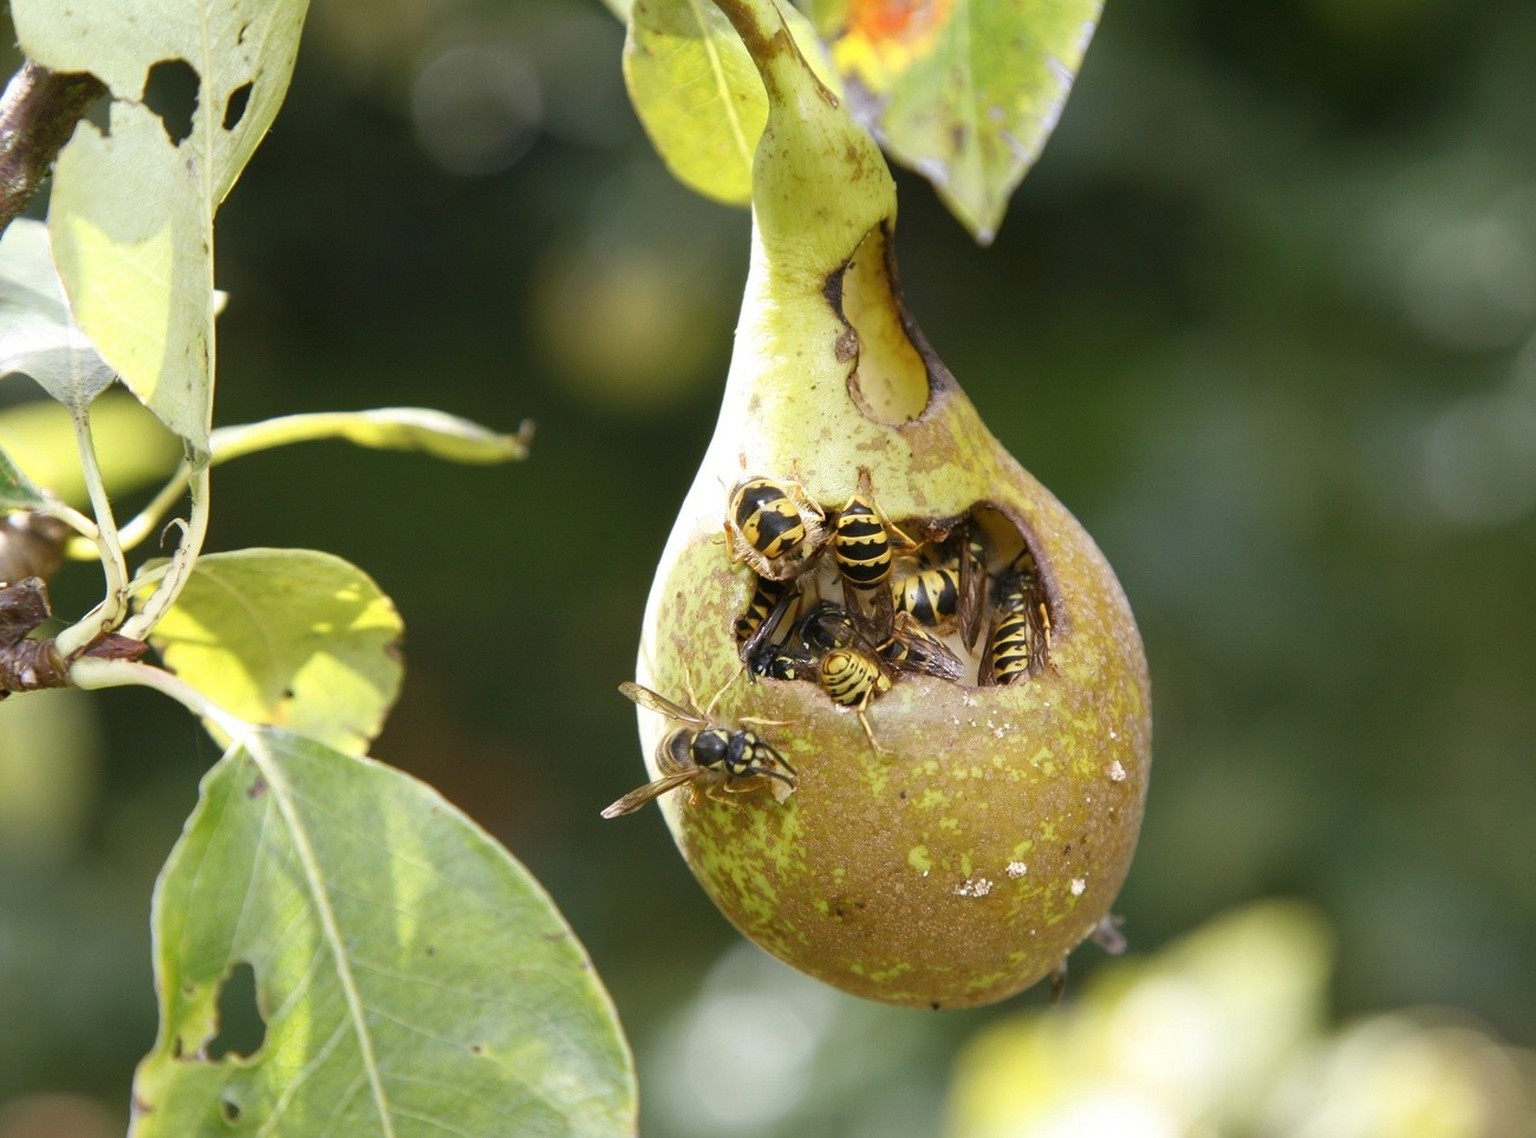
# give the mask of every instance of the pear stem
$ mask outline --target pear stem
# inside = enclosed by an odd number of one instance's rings
[[[880,150],[868,133],[854,121],[836,95],[821,83],[797,47],[774,0],[714,0],[741,37],[763,81],[769,101],[769,116],[753,162],[753,211],[768,252],[819,291],[826,275],[847,261],[863,237],[882,223],[893,224],[896,211],[895,186]]]
[[[776,0],[714,0],[743,41],[764,83],[770,109],[753,162],[753,231],[750,268],[713,456],[723,468],[783,470],[793,459],[819,494],[847,497],[860,466],[890,443],[885,431],[915,418],[929,403],[928,369],[907,338],[887,252],[896,213],[895,185],[878,146],[837,97],[821,83],[792,38]]]

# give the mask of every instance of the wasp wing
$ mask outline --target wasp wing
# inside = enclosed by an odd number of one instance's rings
[[[697,778],[701,772],[697,767],[667,774],[624,795],[601,811],[601,817],[609,819],[631,813],[668,791],[687,784]]]
[[[880,654],[900,670],[921,673],[952,681],[959,681],[964,671],[963,664],[941,639],[931,634],[907,613],[898,611],[891,642],[900,650],[900,660]]]
[[[798,604],[800,597],[798,589],[790,588],[786,585],[785,590],[757,627],[745,640],[740,647],[740,659],[749,665],[749,674],[756,674],[752,666],[762,647],[769,642],[777,626],[793,604]],[[759,578],[762,582],[769,579]]]
[[[963,642],[968,651],[973,649],[979,637],[987,582],[985,562],[985,548],[972,533],[970,526],[961,531],[959,549],[957,619]]]
[[[625,681],[619,685],[620,692],[641,707],[671,719],[704,727],[708,722],[697,712],[687,710],[653,691],[633,681]]]

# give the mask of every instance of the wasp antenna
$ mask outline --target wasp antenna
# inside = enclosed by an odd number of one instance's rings
[[[701,719],[707,719],[710,711],[713,707],[713,700],[710,704],[710,708],[701,710],[691,675],[691,670],[685,661],[683,665],[685,690],[689,700],[690,709]]]
[[[786,721],[744,716],[739,718],[738,722],[744,725],[761,726],[791,726],[798,722],[794,720]]]

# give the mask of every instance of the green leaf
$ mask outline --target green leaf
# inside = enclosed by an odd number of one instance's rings
[[[34,61],[59,71],[93,73],[108,86],[112,99],[109,135],[83,121],[55,163],[49,220],[56,263],[79,325],[126,384],[174,432],[205,451],[211,411],[213,363],[213,220],[215,212],[275,117],[289,82],[305,8],[305,0],[151,0],[62,4],[55,0],[12,0],[12,14],[22,50]],[[146,85],[156,68],[190,67],[197,78],[196,103],[184,138],[170,113],[164,122],[146,99]]]
[[[744,205],[750,203],[752,159],[767,118],[767,95],[745,47],[713,0],[633,0],[622,63],[631,100],[658,153],[679,181],[702,194],[728,204]],[[823,82],[836,92],[841,89],[820,41],[807,19],[791,6],[781,4],[781,11],[797,44]]]
[[[74,322],[54,265],[46,224],[30,219],[16,219],[0,238],[0,378],[18,372],[32,377],[53,398],[76,411],[83,408],[113,381],[115,375]]]
[[[1061,112],[1103,6],[1099,0],[808,0],[814,21],[831,43],[832,55],[849,88],[851,105],[893,159],[927,177],[955,216],[985,245],[994,238],[1010,196],[1038,156]]]
[[[4,450],[0,448],[0,513],[13,510],[30,510],[42,508],[46,503],[41,492],[11,460]]]
[[[89,415],[104,483],[111,494],[120,495],[167,476],[182,455],[182,447],[131,395],[119,388],[111,388],[91,403]],[[55,496],[78,507],[88,502],[70,410],[52,401],[39,400],[0,410],[0,444],[37,485],[48,488]]]
[[[211,437],[212,461],[216,464],[251,453],[293,443],[336,437],[369,448],[425,452],[439,458],[464,463],[494,463],[526,458],[533,425],[527,422],[513,435],[494,432],[468,420],[427,408],[383,408],[356,412],[328,412],[293,415],[214,430]]]
[[[201,799],[157,883],[153,932],[162,1025],[154,1049],[137,1070],[132,1138],[224,1138],[231,1133],[358,1138],[601,1136],[634,1134],[635,1093],[630,1061],[609,1001],[579,944],[542,889],[513,858],[431,788],[372,760],[347,757],[306,739],[267,728],[219,762],[204,779]],[[216,1057],[220,989],[238,962],[252,966],[265,1037],[249,1056]]]
[[[148,637],[168,668],[223,709],[248,722],[283,726],[352,755],[365,752],[398,694],[403,668],[398,647],[404,628],[393,604],[365,573],[336,556],[312,550],[259,548],[204,555],[198,561],[181,595]],[[229,740],[210,724],[210,730],[225,743]]]

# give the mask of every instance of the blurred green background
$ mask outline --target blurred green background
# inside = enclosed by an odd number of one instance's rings
[[[1117,569],[1144,631],[1155,691],[1156,762],[1141,850],[1117,908],[1134,954],[1145,954],[1238,904],[1280,894],[1310,901],[1297,943],[1334,943],[1326,1021],[1437,1006],[1476,1038],[1536,1047],[1536,9],[1530,0],[1175,0],[1111,3],[1059,127],[989,250],[976,249],[923,182],[903,174],[899,250],[907,303],[1000,439],[1086,523]],[[930,1015],[866,1005],[798,978],[744,945],[694,885],[654,813],[603,823],[596,811],[642,778],[631,707],[614,689],[629,676],[650,572],[712,425],[745,269],[748,217],[693,197],[669,180],[628,109],[618,68],[623,29],[595,0],[323,0],[315,5],[286,109],[220,215],[219,282],[233,297],[220,324],[218,424],[307,410],[425,403],[508,430],[530,416],[539,430],[527,464],[473,469],[325,444],[244,460],[216,471],[210,548],[284,544],[329,549],[370,571],[401,608],[408,630],[405,693],[374,753],[438,786],[507,844],[552,892],[606,979],[638,1055],[646,1135],[911,1135],[977,1133],[945,1099],[966,1041],[1044,1008],[1042,990],[997,1008]],[[150,889],[216,749],[185,714],[147,693],[12,699],[0,711],[0,1138],[120,1131],[132,1069],[155,1031],[147,929]],[[1066,1017],[1091,1008],[1106,958],[1090,946],[1074,958]],[[76,613],[99,597],[99,573],[81,565],[57,579],[55,607]],[[16,380],[0,387],[0,407],[35,394]],[[1252,1119],[1200,1132],[1249,1134]],[[1086,1129],[1014,1133],[1184,1133]]]

